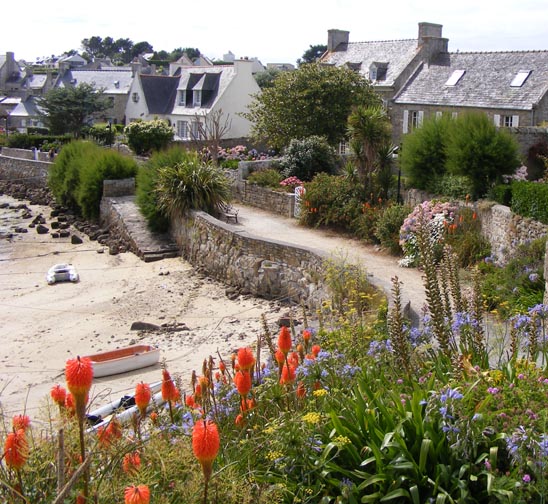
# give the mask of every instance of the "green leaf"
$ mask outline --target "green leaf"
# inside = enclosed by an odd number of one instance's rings
[[[406,489],[400,488],[389,493],[382,498],[381,497],[380,502],[387,502],[387,501],[399,498],[410,498],[410,494],[409,493]]]
[[[424,473],[425,471],[429,453],[432,448],[432,440],[427,438],[422,440],[419,458],[419,472]]]

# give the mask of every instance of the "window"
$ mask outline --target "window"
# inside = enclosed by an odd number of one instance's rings
[[[200,90],[194,90],[193,93],[193,106],[197,107],[201,106],[202,96],[202,91]]]
[[[349,146],[347,141],[344,140],[340,142],[339,145],[338,151],[339,155],[344,155],[348,153],[349,153]]]
[[[520,70],[516,75],[512,81],[510,85],[512,87],[519,87],[523,86],[523,85],[531,73],[531,70]]]
[[[179,93],[178,105],[181,106],[186,106],[186,90],[180,90]]]
[[[135,93],[132,93],[132,100],[133,102],[138,103],[140,98],[138,93],[137,92],[133,92]]]
[[[188,121],[177,121],[177,134],[180,138],[184,139],[188,139],[189,137]]]
[[[456,86],[459,81],[463,76],[465,74],[465,70],[454,70],[453,72],[445,84],[447,86],[452,87]]]
[[[373,62],[369,69],[369,76],[371,81],[382,81],[386,80],[388,63],[380,62]]]
[[[519,115],[504,115],[494,114],[494,122],[495,126],[500,127],[519,127]]]
[[[423,119],[423,111],[412,111],[411,114],[411,128],[416,128],[422,125]]]

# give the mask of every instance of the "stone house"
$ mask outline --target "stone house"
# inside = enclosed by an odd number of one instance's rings
[[[146,121],[156,119],[165,119],[174,128],[176,140],[186,141],[200,139],[200,130],[217,115],[222,114],[221,121],[228,120],[228,129],[222,138],[233,139],[248,137],[250,130],[250,122],[238,114],[245,112],[252,99],[252,95],[261,91],[252,74],[252,60],[236,60],[233,65],[213,65],[199,66],[175,65],[169,69],[173,72],[170,76],[146,75],[137,72],[131,88],[126,110],[126,116],[129,122],[140,119]]]
[[[443,52],[419,66],[415,72],[394,98],[391,113],[393,127],[397,135],[405,134],[418,125],[427,117],[449,114],[454,117],[463,112],[472,110],[486,113],[496,126],[512,128],[535,127],[548,120],[548,51],[510,51],[508,52]]]

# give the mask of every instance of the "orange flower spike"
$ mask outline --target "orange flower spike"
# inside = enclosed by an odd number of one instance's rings
[[[139,472],[141,467],[141,463],[140,456],[138,452],[128,453],[123,457],[122,466],[123,470],[126,474],[133,475]]]
[[[65,401],[67,393],[65,388],[58,384],[54,386],[53,386],[50,392],[51,397],[55,403],[57,403],[60,407],[64,407],[65,405]]]
[[[67,386],[77,402],[79,398],[85,398],[91,388],[93,377],[93,368],[91,360],[88,358],[79,356],[75,359],[68,359],[65,366],[65,377],[67,382]]]
[[[275,353],[275,359],[279,366],[281,366],[284,364],[285,360],[285,355],[280,349],[276,349],[278,350]]]
[[[240,413],[241,414],[238,414],[235,420],[235,424],[236,426],[241,428],[242,427],[245,425],[245,420],[244,416]]]
[[[186,406],[190,408],[194,408],[196,404],[195,401],[193,394],[188,396],[186,396],[185,401]]]
[[[288,361],[290,365],[296,368],[299,364],[299,356],[298,352],[291,352],[288,356]]]
[[[214,422],[207,420],[199,420],[194,426],[192,436],[192,443],[193,451],[195,456],[201,464],[205,480],[208,481],[211,475],[213,462],[216,457],[220,447],[220,439],[217,426]]]
[[[235,369],[236,357],[237,357],[235,353],[232,353],[231,356],[231,363],[233,371]]]
[[[153,425],[157,425],[158,421],[158,413],[154,411],[150,413],[150,420],[152,421]]]
[[[303,382],[301,381],[299,381],[296,392],[296,394],[299,399],[303,399],[306,395],[306,390]]]
[[[477,218],[477,213],[475,212],[473,212],[472,217],[473,220],[476,220]]]
[[[162,371],[163,379],[161,387],[162,397],[164,401],[172,402],[176,402],[180,396],[176,387],[168,371],[165,369]]]
[[[141,417],[145,417],[148,406],[152,397],[152,392],[150,386],[145,383],[141,382],[136,385],[135,394],[135,403],[139,410]]]
[[[313,345],[311,349],[311,351],[315,358],[316,357],[317,357],[321,350],[321,347],[318,345]]]
[[[249,370],[253,369],[256,361],[252,351],[250,347],[248,347],[238,349],[237,357],[238,363],[241,370]]]
[[[78,494],[78,496],[76,498],[76,504],[84,504],[86,503],[86,499],[83,494]]]
[[[125,504],[150,504],[150,491],[147,485],[141,485],[135,486],[133,485],[126,488],[124,494]]]
[[[234,376],[234,384],[235,384],[239,394],[244,397],[249,393],[252,387],[252,382],[250,373],[247,371],[238,371]]]
[[[278,348],[286,355],[288,354],[291,348],[292,344],[291,334],[289,328],[285,326],[281,326],[278,341]]]
[[[25,464],[29,454],[28,442],[27,441],[25,431],[24,429],[18,429],[17,431],[9,433],[6,438],[4,446],[4,459],[7,466],[19,471]]]
[[[308,343],[310,340],[312,335],[311,331],[308,330],[304,330],[303,333],[303,339],[305,343]]]
[[[75,403],[73,395],[69,392],[66,396],[65,401],[65,408],[72,414],[76,413],[75,412]]]
[[[220,382],[222,380],[222,376],[221,372],[218,371],[216,372],[214,377],[216,382]]]
[[[12,420],[12,425],[15,431],[21,429],[25,430],[29,427],[31,422],[29,417],[26,415],[15,415]]]
[[[288,368],[287,364],[283,366],[281,375],[280,380],[280,384],[284,385],[293,383],[295,381],[296,377],[295,367],[291,366],[291,364]]]
[[[224,375],[224,374],[226,370],[226,365],[222,359],[219,363],[219,368],[220,372]]]

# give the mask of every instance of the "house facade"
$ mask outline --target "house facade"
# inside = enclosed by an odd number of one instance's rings
[[[137,74],[131,88],[126,110],[127,122],[140,119],[146,121],[156,119],[165,119],[174,129],[175,139],[184,141],[200,139],[200,132],[206,123],[219,115],[222,122],[228,124],[223,139],[234,139],[250,136],[250,122],[238,114],[246,111],[252,100],[252,95],[259,93],[260,89],[252,74],[253,61],[247,60],[236,60],[233,65],[216,65],[196,66],[176,65],[172,66],[173,75],[165,76]]]

